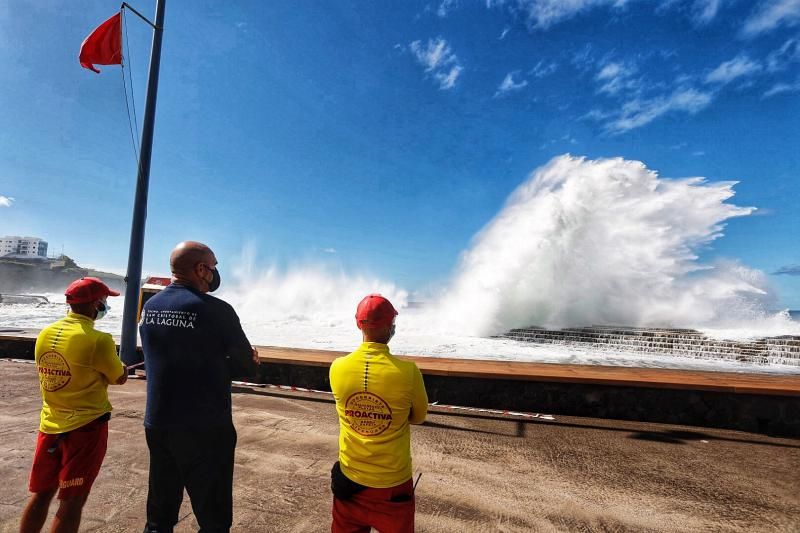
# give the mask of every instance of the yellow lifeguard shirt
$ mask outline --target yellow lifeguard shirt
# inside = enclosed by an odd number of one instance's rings
[[[112,410],[107,393],[108,383],[117,381],[123,374],[125,368],[117,355],[115,344],[110,334],[94,330],[94,321],[87,317],[76,313],[70,313],[66,317],[44,328],[38,336],[35,348],[35,359],[38,372],[43,403],[40,419],[40,431],[49,434],[57,434],[67,432],[82,426]]]
[[[351,480],[371,488],[386,488],[402,484],[412,477],[410,434],[410,423],[422,423],[426,418],[428,401],[421,373],[414,362],[397,359],[390,354],[388,346],[382,343],[364,342],[356,351],[333,362],[330,369],[330,380],[340,424],[339,459],[342,472]]]

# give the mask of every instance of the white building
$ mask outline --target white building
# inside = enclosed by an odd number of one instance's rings
[[[0,238],[0,256],[12,254],[27,256],[47,257],[48,242],[36,237],[5,236]]]

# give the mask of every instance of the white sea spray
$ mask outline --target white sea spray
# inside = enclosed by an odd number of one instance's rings
[[[496,334],[515,327],[540,326],[556,328],[602,324],[638,326],[716,328],[731,324],[771,319],[776,300],[764,274],[733,261],[698,262],[699,251],[722,236],[726,220],[750,214],[755,210],[726,202],[734,196],[733,182],[709,182],[702,178],[664,179],[640,162],[618,158],[593,160],[567,155],[557,157],[536,171],[511,195],[504,207],[475,238],[471,248],[464,252],[455,278],[436,304],[452,329],[476,335]]]

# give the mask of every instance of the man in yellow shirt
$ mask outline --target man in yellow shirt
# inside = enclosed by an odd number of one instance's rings
[[[422,424],[427,414],[427,397],[421,373],[414,362],[400,360],[390,354],[388,344],[395,332],[395,319],[397,312],[387,298],[371,293],[361,301],[357,309],[356,322],[364,341],[357,350],[332,362],[330,380],[340,424],[339,459],[333,466],[331,487],[334,494],[332,533],[367,533],[373,527],[382,533],[413,533],[415,505],[412,480],[410,424]]]
[[[50,503],[57,490],[60,504],[51,529],[54,533],[78,531],[83,507],[106,454],[108,422],[112,408],[107,393],[109,383],[121,385],[127,381],[127,370],[117,355],[112,335],[94,330],[94,321],[105,315],[109,308],[106,297],[120,295],[97,278],[85,277],[70,284],[65,293],[71,312],[64,318],[44,328],[37,337],[35,357],[43,403],[37,445],[30,477],[29,490],[33,493],[23,513],[20,530],[23,533],[40,531],[46,519]]]

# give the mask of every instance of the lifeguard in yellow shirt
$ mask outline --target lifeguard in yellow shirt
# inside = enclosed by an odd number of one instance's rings
[[[333,466],[331,487],[334,494],[331,531],[335,533],[354,532],[368,532],[371,526],[382,533],[414,532],[415,499],[413,490],[410,436],[410,424],[421,424],[426,418],[428,401],[421,373],[414,362],[400,360],[391,355],[388,344],[395,332],[395,318],[398,313],[387,298],[377,294],[370,294],[361,301],[356,311],[356,324],[362,332],[363,342],[357,350],[334,361],[330,370],[330,380],[340,424],[339,459]]]
[[[85,277],[70,284],[64,295],[71,309],[67,316],[43,329],[36,340],[35,355],[42,399],[39,431],[29,485],[32,495],[23,513],[20,529],[22,533],[41,531],[47,516],[50,503],[57,490],[60,503],[50,531],[56,532],[78,531],[83,507],[106,454],[109,416],[112,409],[107,393],[108,384],[125,384],[128,371],[117,356],[115,343],[110,335],[94,329],[94,322],[106,314],[109,308],[106,297],[120,295],[97,278]]]

